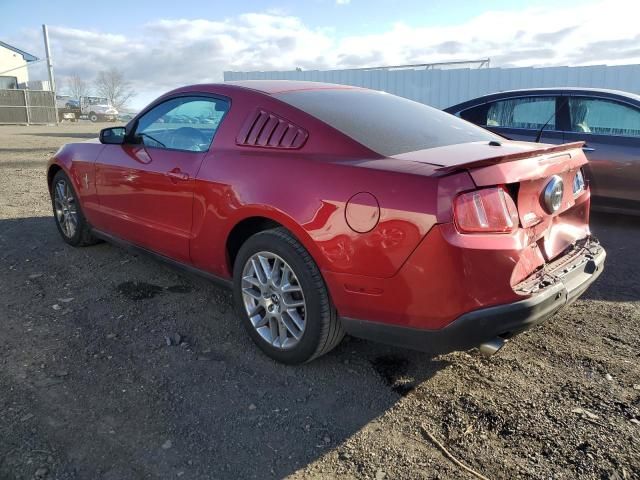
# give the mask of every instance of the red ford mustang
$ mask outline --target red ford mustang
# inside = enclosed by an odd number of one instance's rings
[[[64,240],[75,247],[103,239],[140,248],[232,286],[240,319],[257,345],[272,358],[288,363],[306,362],[333,349],[345,333],[435,353],[480,346],[487,354],[498,350],[507,338],[546,319],[582,294],[602,271],[605,252],[591,235],[588,224],[590,193],[581,173],[586,160],[579,143],[556,146],[508,141],[460,119],[424,105],[384,93],[353,87],[305,82],[257,81],[183,87],[168,93],[151,104],[124,127],[104,129],[99,140],[63,146],[48,163],[48,181],[57,226]]]

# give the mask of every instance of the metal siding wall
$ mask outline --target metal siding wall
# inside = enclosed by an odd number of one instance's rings
[[[56,123],[55,95],[49,91],[41,91],[25,90],[29,111],[29,122],[34,124],[41,123]]]
[[[27,123],[28,120],[27,111],[25,104],[25,95],[24,90],[16,90],[0,90],[0,124],[4,124]]]
[[[56,116],[55,97],[53,93],[54,92],[16,89],[17,90],[0,90],[0,124],[20,124],[24,123],[37,124],[56,123]]]
[[[294,71],[262,72],[224,72],[224,81],[255,79],[271,79],[304,80],[352,85],[382,90],[440,108],[444,108],[482,95],[503,90],[526,88],[567,86],[605,88],[617,89],[640,94],[640,65],[569,67],[565,66],[538,68],[529,67],[515,68],[424,70],[370,70]]]

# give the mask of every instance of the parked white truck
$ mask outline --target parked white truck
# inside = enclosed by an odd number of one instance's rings
[[[118,113],[117,109],[111,104],[108,99],[103,97],[83,96],[76,100],[70,96],[64,95],[57,95],[56,100],[58,111],[59,120],[68,120],[75,121],[79,119],[88,119],[93,122],[104,121],[116,121]]]
[[[103,97],[92,97],[86,96],[84,97],[80,97],[80,108],[82,115],[86,115],[88,119],[93,122],[102,121],[115,121],[117,117],[118,113],[117,109],[112,105],[110,103],[108,99]]]

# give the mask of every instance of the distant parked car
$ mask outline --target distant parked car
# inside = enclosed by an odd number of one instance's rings
[[[640,214],[640,95],[612,90],[581,88],[554,88],[507,91],[484,96],[444,109],[448,112],[513,140],[536,141],[555,144],[582,141],[586,142],[583,148],[590,162],[586,168],[593,198],[592,205],[594,209],[624,213]]]
[[[135,115],[131,113],[119,113],[117,116],[117,121],[122,122],[127,122],[134,118]]]

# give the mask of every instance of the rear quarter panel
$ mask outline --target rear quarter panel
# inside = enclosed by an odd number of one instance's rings
[[[191,257],[195,265],[223,277],[230,276],[231,266],[226,255],[226,240],[233,227],[246,218],[257,216],[269,218],[285,226],[300,240],[322,270],[390,278],[400,267],[438,219],[439,178],[432,176],[435,166],[381,157],[316,119],[271,97],[250,93],[233,96],[231,109],[216,135],[213,147],[205,160],[197,178],[194,207],[194,223]],[[274,112],[308,130],[309,138],[301,149],[292,151],[235,145],[235,139],[245,120],[258,107]],[[357,233],[349,227],[345,218],[345,207],[349,199],[361,191],[374,195],[380,207],[380,218],[374,228],[366,233]],[[472,188],[471,179],[466,176],[465,188]],[[372,212],[363,207],[361,214],[366,215]]]
[[[224,254],[226,239],[234,226],[244,219],[256,216],[266,217],[284,225],[300,240],[322,270],[382,277],[393,276],[437,220],[438,178],[398,173],[359,167],[356,162],[332,162],[328,160],[306,158],[297,154],[218,152],[206,159],[197,183],[194,210],[195,223],[191,254],[195,264],[203,268],[212,269],[215,274],[228,276],[230,267]],[[371,231],[359,234],[350,228],[345,217],[346,203],[358,192],[367,192],[375,196],[379,205],[379,220]],[[360,213],[367,216],[377,207],[366,204]]]

